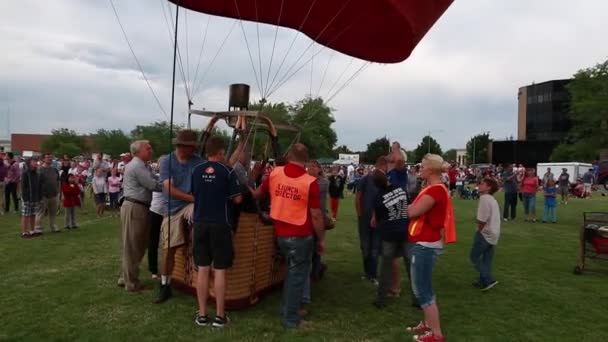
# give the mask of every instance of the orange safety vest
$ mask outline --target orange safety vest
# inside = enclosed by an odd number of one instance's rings
[[[275,220],[298,226],[305,225],[308,213],[308,204],[310,185],[317,179],[311,176],[306,173],[299,177],[295,178],[288,177],[284,171],[284,167],[277,167],[271,172],[269,182],[269,187],[271,198],[271,204],[270,217]]]
[[[444,227],[444,239],[445,243],[451,243],[456,242],[456,227],[453,206],[450,195],[446,187],[442,184],[434,184],[436,185],[431,185],[423,189],[418,195],[412,204],[416,204],[432,187],[436,187],[438,186],[445,190],[447,198],[445,219],[443,229]],[[426,214],[410,221],[409,229],[409,235],[414,237],[419,235],[422,232],[426,218]]]

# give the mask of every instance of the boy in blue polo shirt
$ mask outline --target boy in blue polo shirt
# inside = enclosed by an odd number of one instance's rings
[[[225,165],[225,148],[224,141],[218,137],[211,137],[206,146],[208,160],[194,168],[192,175],[192,193],[195,199],[193,218],[194,225],[193,232],[193,259],[198,268],[197,292],[199,312],[194,322],[200,326],[208,326],[210,323],[206,313],[206,305],[208,296],[210,268],[213,264],[214,272],[214,287],[216,299],[216,316],[211,325],[217,328],[222,328],[229,322],[225,312],[225,296],[226,284],[225,280],[226,270],[232,266],[234,256],[232,241],[233,228],[232,215],[232,205],[241,203],[242,198],[237,177],[232,168]]]

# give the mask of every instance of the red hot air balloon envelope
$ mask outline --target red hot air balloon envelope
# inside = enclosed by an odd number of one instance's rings
[[[398,63],[408,58],[413,50],[423,37],[454,0],[169,0],[188,9],[212,15],[282,26],[300,31],[318,43],[348,55],[372,62],[383,63]]]

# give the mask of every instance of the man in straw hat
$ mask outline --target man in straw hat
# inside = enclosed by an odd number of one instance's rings
[[[167,197],[168,207],[168,216],[164,218],[161,228],[161,240],[163,252],[163,260],[161,272],[161,282],[155,303],[162,303],[171,297],[170,278],[173,270],[175,253],[185,242],[185,233],[189,223],[192,219],[194,198],[191,192],[191,177],[193,169],[205,161],[199,156],[195,155],[195,150],[198,145],[196,132],[190,130],[183,130],[177,133],[177,137],[173,141],[176,150],[160,160],[160,179],[163,184],[163,195]]]

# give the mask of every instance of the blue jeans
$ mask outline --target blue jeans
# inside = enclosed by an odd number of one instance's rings
[[[377,279],[378,259],[381,247],[381,241],[379,232],[370,226],[371,216],[364,215],[359,218],[359,231],[360,245],[363,261],[364,274],[369,279]]]
[[[306,237],[277,237],[279,247],[282,254],[286,259],[288,267],[287,275],[283,285],[283,290],[281,308],[281,320],[284,327],[289,328],[294,328],[298,326],[300,322],[300,318],[298,314],[303,295],[306,279],[309,279],[313,246],[313,236]]]
[[[551,219],[553,223],[556,223],[557,219],[556,212],[556,207],[554,206],[549,206],[545,205],[544,207],[543,216],[543,222],[547,222],[549,218]]]
[[[536,196],[535,194],[523,193],[523,202],[525,215],[529,215],[530,214],[535,215],[536,213],[535,204],[536,206]]]
[[[491,283],[495,280],[492,274],[492,265],[495,252],[495,246],[488,243],[483,236],[478,230],[475,234],[472,247],[470,253],[470,259],[476,269],[480,274],[479,280],[481,285],[485,287],[487,285]]]
[[[432,287],[432,275],[434,267],[442,250],[438,248],[429,248],[415,243],[410,250],[410,260],[411,280],[412,290],[417,299],[420,306],[423,309],[435,303],[435,296]]]

